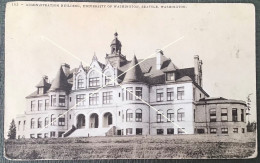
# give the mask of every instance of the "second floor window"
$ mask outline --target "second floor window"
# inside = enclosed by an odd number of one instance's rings
[[[92,77],[94,78],[89,78],[89,86],[91,87],[95,87],[100,85],[100,82],[99,77]]]
[[[38,128],[42,128],[42,121],[40,117],[38,120]]]
[[[167,88],[167,101],[172,101],[174,96],[173,88]]]
[[[177,114],[177,120],[180,121],[184,121],[185,114],[183,109],[178,109]]]
[[[103,92],[103,104],[111,104],[113,99],[112,91],[108,92]]]
[[[35,111],[35,101],[31,101],[31,111]]]
[[[51,116],[51,126],[55,126],[56,120],[55,115],[53,113]]]
[[[227,108],[222,108],[221,111],[221,121],[228,121],[228,119]]]
[[[49,107],[49,99],[46,99],[45,102],[45,109],[46,111]]]
[[[63,115],[59,115],[58,121],[58,125],[61,126],[65,126],[65,116]]]
[[[45,119],[45,126],[49,125],[49,118],[47,116]]]
[[[216,109],[210,109],[210,122],[216,122]]]
[[[112,79],[110,72],[106,72],[105,75],[105,85],[112,85],[112,83],[111,80],[112,82],[111,77]]]
[[[135,90],[136,94],[135,92],[136,98],[138,100],[142,99],[142,87],[136,87],[136,92]]]
[[[142,122],[142,110],[141,109],[137,109],[136,112],[136,122]]]
[[[51,106],[56,106],[56,95],[51,95]]]
[[[89,95],[89,105],[97,105],[98,104],[98,100],[99,96],[98,93],[94,93],[93,95],[93,93]]]
[[[80,95],[76,95],[76,105],[79,106],[85,106],[86,103],[85,94],[78,94]]]
[[[60,106],[64,107],[65,105],[65,95],[59,95],[59,106]]]
[[[133,88],[131,87],[127,87],[126,90],[126,100],[133,100]]]
[[[158,123],[163,122],[162,119],[162,114],[163,114],[162,110],[158,110],[157,113],[157,117],[156,118]]]
[[[43,102],[44,101],[40,100],[38,102],[38,111],[41,111],[43,108]]]
[[[177,99],[179,100],[183,100],[184,98],[184,87],[178,87],[177,90]]]
[[[157,89],[156,92],[156,101],[158,102],[163,101],[163,89]]]
[[[31,129],[34,129],[35,127],[35,121],[33,117],[31,120]]]
[[[237,122],[238,120],[238,115],[237,117],[238,113],[237,115],[237,110],[238,109],[234,108],[232,110],[232,121]]]
[[[84,81],[82,76],[81,75],[79,76],[78,77],[77,83],[78,89],[84,88]]]

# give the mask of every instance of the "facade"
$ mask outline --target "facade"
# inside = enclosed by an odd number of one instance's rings
[[[114,135],[159,135],[209,133],[214,128],[238,128],[238,132],[242,131],[245,126],[244,118],[246,105],[243,101],[225,100],[210,100],[209,95],[202,89],[202,62],[198,56],[194,56],[194,67],[190,68],[178,68],[171,60],[165,56],[161,50],[157,50],[155,57],[144,60],[139,60],[134,56],[130,62],[121,52],[122,45],[118,38],[118,34],[115,32],[115,37],[110,45],[111,49],[110,54],[106,54],[106,63],[104,64],[98,61],[98,58],[94,54],[91,65],[84,67],[81,63],[78,68],[73,69],[67,64],[62,64],[58,71],[56,77],[50,83],[45,75],[36,86],[37,90],[26,97],[27,103],[27,107],[24,115],[18,115],[16,120],[17,126],[17,138],[72,137],[105,136]],[[228,108],[228,121],[224,122],[220,121],[218,117],[224,113],[218,111],[223,108]],[[231,108],[237,108],[237,121],[229,122],[230,117],[229,113]],[[213,116],[211,108],[216,108],[216,121],[211,121]]]

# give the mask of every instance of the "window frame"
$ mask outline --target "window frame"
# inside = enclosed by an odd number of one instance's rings
[[[164,101],[163,97],[164,99],[163,95],[164,96],[163,92],[163,88],[158,88],[160,89],[156,89],[156,102],[160,102]]]
[[[135,117],[135,121],[138,122],[142,122],[142,109],[136,109],[135,114],[136,114]]]
[[[185,91],[184,86],[180,87],[177,87],[177,100],[184,100]]]
[[[99,103],[99,93],[90,93],[89,96],[89,105],[98,105]]]
[[[167,88],[167,101],[173,101],[174,99],[174,88]]]

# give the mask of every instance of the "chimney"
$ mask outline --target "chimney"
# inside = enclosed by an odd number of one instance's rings
[[[156,69],[159,70],[161,69],[162,61],[162,59],[163,51],[159,49],[157,49],[156,52]]]
[[[44,79],[46,83],[50,83],[48,81],[48,76],[44,75],[42,78]]]
[[[199,84],[202,88],[202,64],[203,64],[201,59],[200,61],[199,59]]]
[[[70,65],[69,65],[65,63],[64,63],[60,66],[62,66],[63,72],[64,72],[66,76],[68,76],[70,72]]]
[[[194,66],[195,80],[196,83],[199,84],[198,80],[199,82],[199,57],[200,56],[196,55],[194,57]]]

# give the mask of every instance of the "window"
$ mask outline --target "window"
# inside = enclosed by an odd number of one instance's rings
[[[142,110],[141,109],[137,109],[136,112],[136,122],[142,122]]]
[[[228,121],[227,110],[227,108],[222,108],[221,111],[221,121]]]
[[[133,113],[131,109],[128,109],[126,112],[126,122],[132,122],[133,120]]]
[[[216,122],[216,109],[214,108],[215,109],[210,109],[209,113],[210,111],[210,122]]]
[[[157,129],[157,135],[163,135],[164,131],[163,129]]]
[[[132,133],[132,128],[127,128],[126,131],[126,135],[131,135]]]
[[[59,95],[59,106],[65,107],[65,95]]]
[[[91,87],[95,87],[100,85],[99,81],[100,83],[99,78],[100,77],[92,77],[94,78],[90,78],[89,81],[89,86]]]
[[[77,83],[78,89],[80,89],[84,88],[84,80],[82,76],[80,74],[78,77]]]
[[[174,81],[175,79],[174,73],[173,72],[169,72],[167,73],[166,74],[166,81]]]
[[[217,129],[215,128],[210,128],[210,133],[212,134],[216,134],[217,133]]]
[[[105,75],[105,85],[112,85],[112,81],[111,83],[112,79],[111,81],[111,76],[110,72],[106,72]]]
[[[178,134],[185,134],[185,128],[178,128]]]
[[[227,134],[228,132],[228,128],[221,128],[222,135],[223,134]]]
[[[108,92],[103,92],[103,104],[111,104],[113,99],[112,91]]]
[[[78,94],[80,95],[76,95],[76,105],[79,106],[85,106],[86,104],[85,94]]]
[[[44,133],[44,138],[48,138],[48,133]]]
[[[205,130],[203,129],[197,129],[197,133],[200,134],[204,134],[205,132]]]
[[[51,95],[51,106],[56,106],[56,95]]]
[[[62,137],[62,134],[66,132],[58,132],[58,137]]]
[[[35,138],[35,135],[34,134],[30,134],[30,138]]]
[[[174,134],[174,128],[168,128],[167,130],[167,134]]]
[[[184,87],[178,87],[177,90],[177,99],[179,100],[183,100],[184,98]]]
[[[169,122],[173,122],[174,120],[174,110],[170,109],[168,110],[167,111],[167,121]]]
[[[58,120],[58,125],[61,126],[65,126],[65,115],[61,115],[60,113]]]
[[[38,100],[38,111],[41,111],[43,108],[43,101],[42,100]]]
[[[98,103],[99,94],[97,93],[91,93],[89,96],[89,105],[97,105]]]
[[[45,109],[46,111],[49,107],[49,99],[46,99],[45,102]]]
[[[238,133],[238,128],[233,128],[233,133]]]
[[[242,133],[245,133],[245,128],[242,128]]]
[[[185,114],[183,109],[181,108],[182,109],[178,109],[177,114],[177,120],[180,121],[184,121]]]
[[[35,101],[31,101],[31,111],[35,111]]]
[[[136,98],[138,100],[142,99],[142,87],[136,87],[136,92],[135,90],[136,94],[135,92]]]
[[[25,130],[26,122],[24,119],[23,128],[23,132]]]
[[[42,134],[40,132],[38,135],[37,133],[37,138],[42,138]]]
[[[172,101],[174,97],[174,93],[173,88],[167,88],[167,101]]]
[[[45,128],[48,124],[49,126],[49,118],[47,116],[45,119]]]
[[[51,126],[55,126],[55,122],[56,120],[54,114],[52,114],[51,117]]]
[[[133,88],[131,87],[127,87],[126,90],[126,100],[133,100]]]
[[[38,128],[42,128],[42,122],[41,118],[38,118]]]
[[[18,121],[18,126],[17,130],[19,131],[20,129],[21,121]]]
[[[162,121],[162,117],[163,111],[162,110],[158,110],[157,113],[157,122],[160,123],[164,121]]]
[[[142,128],[136,128],[136,135],[142,135]]]
[[[156,101],[159,102],[163,101],[163,89],[157,89],[156,92]]]
[[[38,94],[44,94],[44,88],[40,87],[39,89],[38,87]]]
[[[31,120],[31,129],[34,129],[35,127],[35,121],[33,117]]]
[[[50,137],[55,137],[55,131],[51,131],[50,133]]]
[[[122,89],[122,101],[124,101],[124,89]]]
[[[237,122],[238,118],[237,114],[237,110],[238,109],[234,108],[232,110],[232,121]]]
[[[244,109],[241,109],[241,121],[244,122]]]

